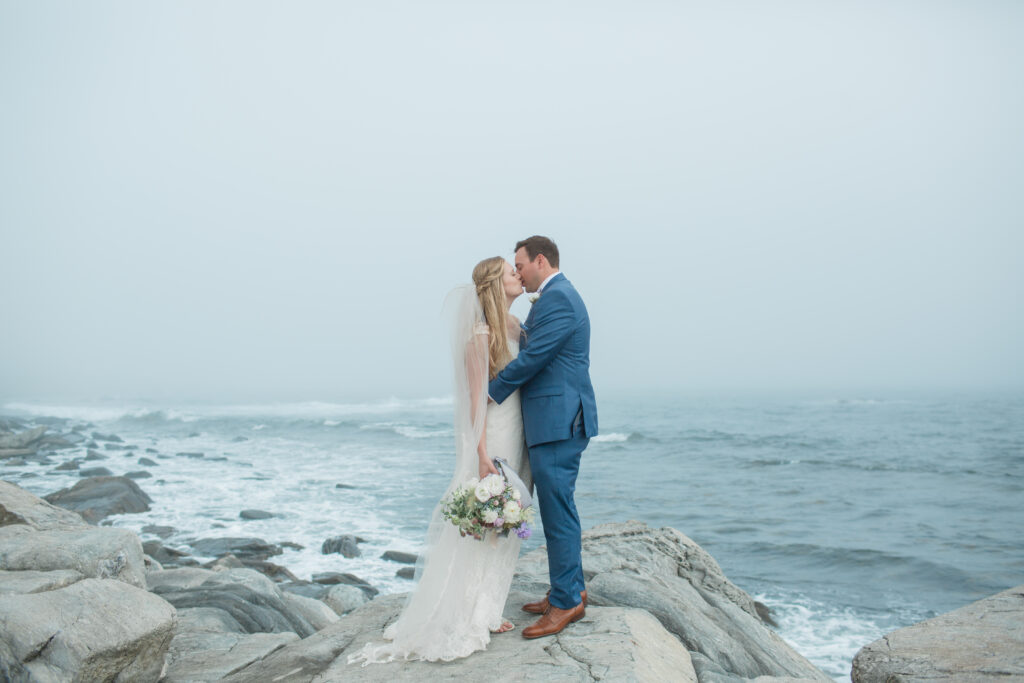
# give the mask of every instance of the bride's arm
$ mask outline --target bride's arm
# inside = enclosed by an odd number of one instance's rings
[[[486,332],[474,334],[474,340],[467,344],[466,357],[466,367],[469,383],[471,400],[470,405],[472,423],[476,424],[479,410],[486,411],[487,404],[485,394],[488,377],[488,357],[486,353],[488,346],[488,336]],[[477,448],[479,475],[481,479],[490,474],[498,474],[497,470],[487,453],[486,444],[486,413],[480,416],[482,426],[481,435]],[[480,357],[483,350],[483,358]]]

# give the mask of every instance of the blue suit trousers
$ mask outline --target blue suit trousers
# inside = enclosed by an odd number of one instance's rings
[[[580,603],[580,593],[585,589],[581,555],[581,524],[574,500],[574,495],[581,457],[590,440],[585,435],[581,415],[573,422],[571,439],[535,445],[529,448],[530,465],[536,488],[536,495],[546,540],[551,588],[549,600],[552,605],[564,609],[569,609]]]

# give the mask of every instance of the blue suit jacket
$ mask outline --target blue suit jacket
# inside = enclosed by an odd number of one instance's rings
[[[566,277],[559,272],[547,285],[538,300],[534,303],[524,324],[520,352],[489,384],[488,393],[499,404],[517,389],[521,389],[522,408],[527,446],[570,439],[573,422],[582,412],[584,432],[588,439],[598,434],[598,425],[595,396],[589,373],[590,320],[582,299]]]

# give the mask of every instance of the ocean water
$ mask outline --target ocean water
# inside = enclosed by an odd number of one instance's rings
[[[673,399],[601,400],[601,433],[584,454],[576,496],[584,527],[630,519],[679,529],[712,553],[730,579],[773,609],[782,637],[836,680],[847,680],[855,651],[885,633],[1024,582],[1024,545],[1020,540],[1020,513],[1024,499],[1024,396],[948,396],[939,398]],[[118,474],[146,468],[154,477],[137,481],[154,500],[151,512],[112,518],[113,524],[139,531],[147,524],[171,525],[177,530],[165,543],[186,550],[191,539],[224,536],[256,536],[272,542],[289,541],[303,546],[271,559],[304,579],[318,571],[352,571],[388,593],[407,590],[410,582],[395,576],[396,565],[378,558],[387,549],[418,551],[431,509],[448,482],[452,460],[451,401],[440,398],[355,404],[303,403],[264,405],[54,405],[10,403],[0,409],[4,415],[69,418],[69,425],[92,423],[86,431],[113,432],[138,448],[133,451],[103,450],[109,459],[94,463]],[[84,455],[84,448],[57,452],[50,465],[0,466],[0,476],[41,496],[76,482],[77,473],[53,471],[59,462]],[[324,539],[348,532],[364,537],[361,558],[320,554]],[[268,520],[242,521],[240,510],[261,508],[279,515]],[[527,551],[543,542],[539,532],[523,546]],[[156,460],[157,466],[139,466],[141,455]]]

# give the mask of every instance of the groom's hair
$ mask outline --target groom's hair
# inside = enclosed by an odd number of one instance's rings
[[[559,268],[559,255],[558,248],[552,240],[543,236],[533,236],[522,240],[517,243],[514,251],[517,251],[521,248],[525,248],[530,261],[533,262],[538,254],[543,254],[550,265],[554,268]]]

